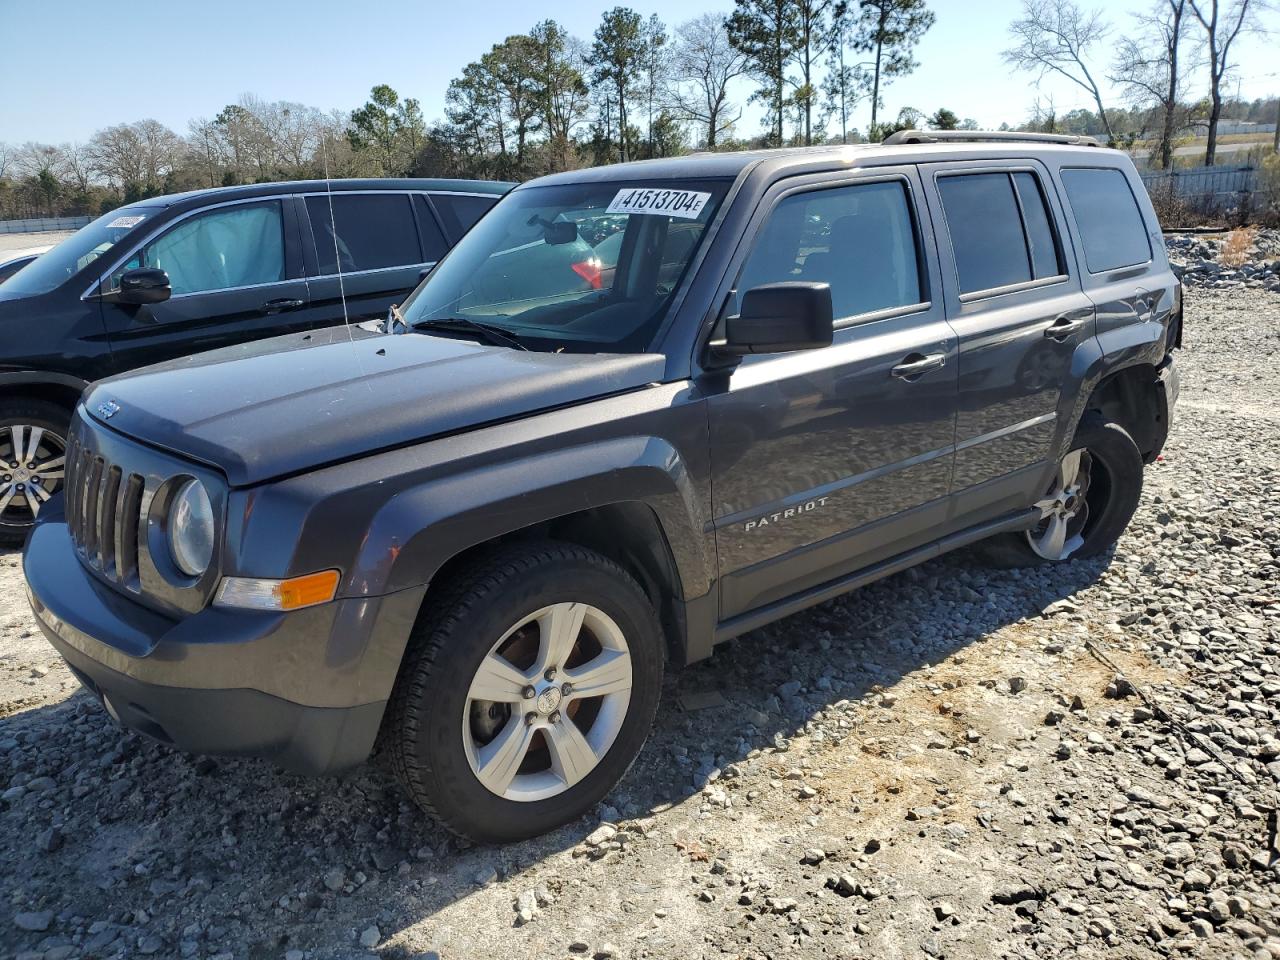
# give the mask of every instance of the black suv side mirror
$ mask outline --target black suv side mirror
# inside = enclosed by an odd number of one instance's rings
[[[830,287],[826,283],[789,281],[762,285],[748,290],[743,297],[740,314],[726,318],[726,340],[716,346],[717,350],[733,355],[786,352],[830,346],[833,339],[833,311]]]
[[[169,278],[164,270],[152,268],[139,268],[126,271],[120,277],[118,289],[108,296],[117,303],[134,304],[151,304],[163,302],[169,299],[172,292]]]

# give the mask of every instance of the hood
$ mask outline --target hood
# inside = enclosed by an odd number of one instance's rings
[[[422,334],[386,335],[355,327],[337,327],[250,343],[183,358],[100,381],[88,390],[83,401],[90,416],[129,436],[221,469],[233,486],[249,485],[301,470],[601,396],[636,389],[662,378],[665,365],[662,355],[561,354],[529,352]]]

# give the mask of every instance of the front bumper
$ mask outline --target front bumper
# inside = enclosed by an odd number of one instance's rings
[[[95,579],[75,555],[59,497],[45,506],[23,553],[30,603],[44,634],[80,680],[122,725],[192,753],[267,756],[295,773],[332,774],[359,764],[369,756],[425,587],[381,597],[346,599],[290,613],[265,613],[209,608],[179,620],[169,619]]]

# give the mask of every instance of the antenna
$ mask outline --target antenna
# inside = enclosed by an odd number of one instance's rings
[[[334,252],[345,328],[348,335],[349,341],[353,342],[345,294],[345,289],[336,226],[330,177],[326,142],[322,138],[321,143],[326,185],[326,190]]]

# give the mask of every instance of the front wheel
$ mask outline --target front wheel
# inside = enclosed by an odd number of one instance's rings
[[[1035,526],[1023,532],[999,535],[979,545],[988,560],[998,566],[1033,566],[1095,556],[1112,546],[1124,531],[1137,508],[1141,496],[1144,466],[1141,454],[1128,432],[1121,425],[1091,413],[1083,418],[1068,452],[1061,459],[1043,496],[1035,503],[1041,515]]]
[[[382,748],[412,799],[455,832],[481,842],[504,842],[538,835],[581,816],[615,785],[639,753],[654,719],[661,686],[664,650],[657,618],[644,592],[625,570],[599,554],[566,543],[516,544],[485,556],[428,597],[429,608],[417,625],[384,722]]]
[[[51,403],[35,400],[0,400],[0,547],[17,547],[22,545],[40,510],[62,486],[65,473],[65,458],[69,415],[66,410]]]

